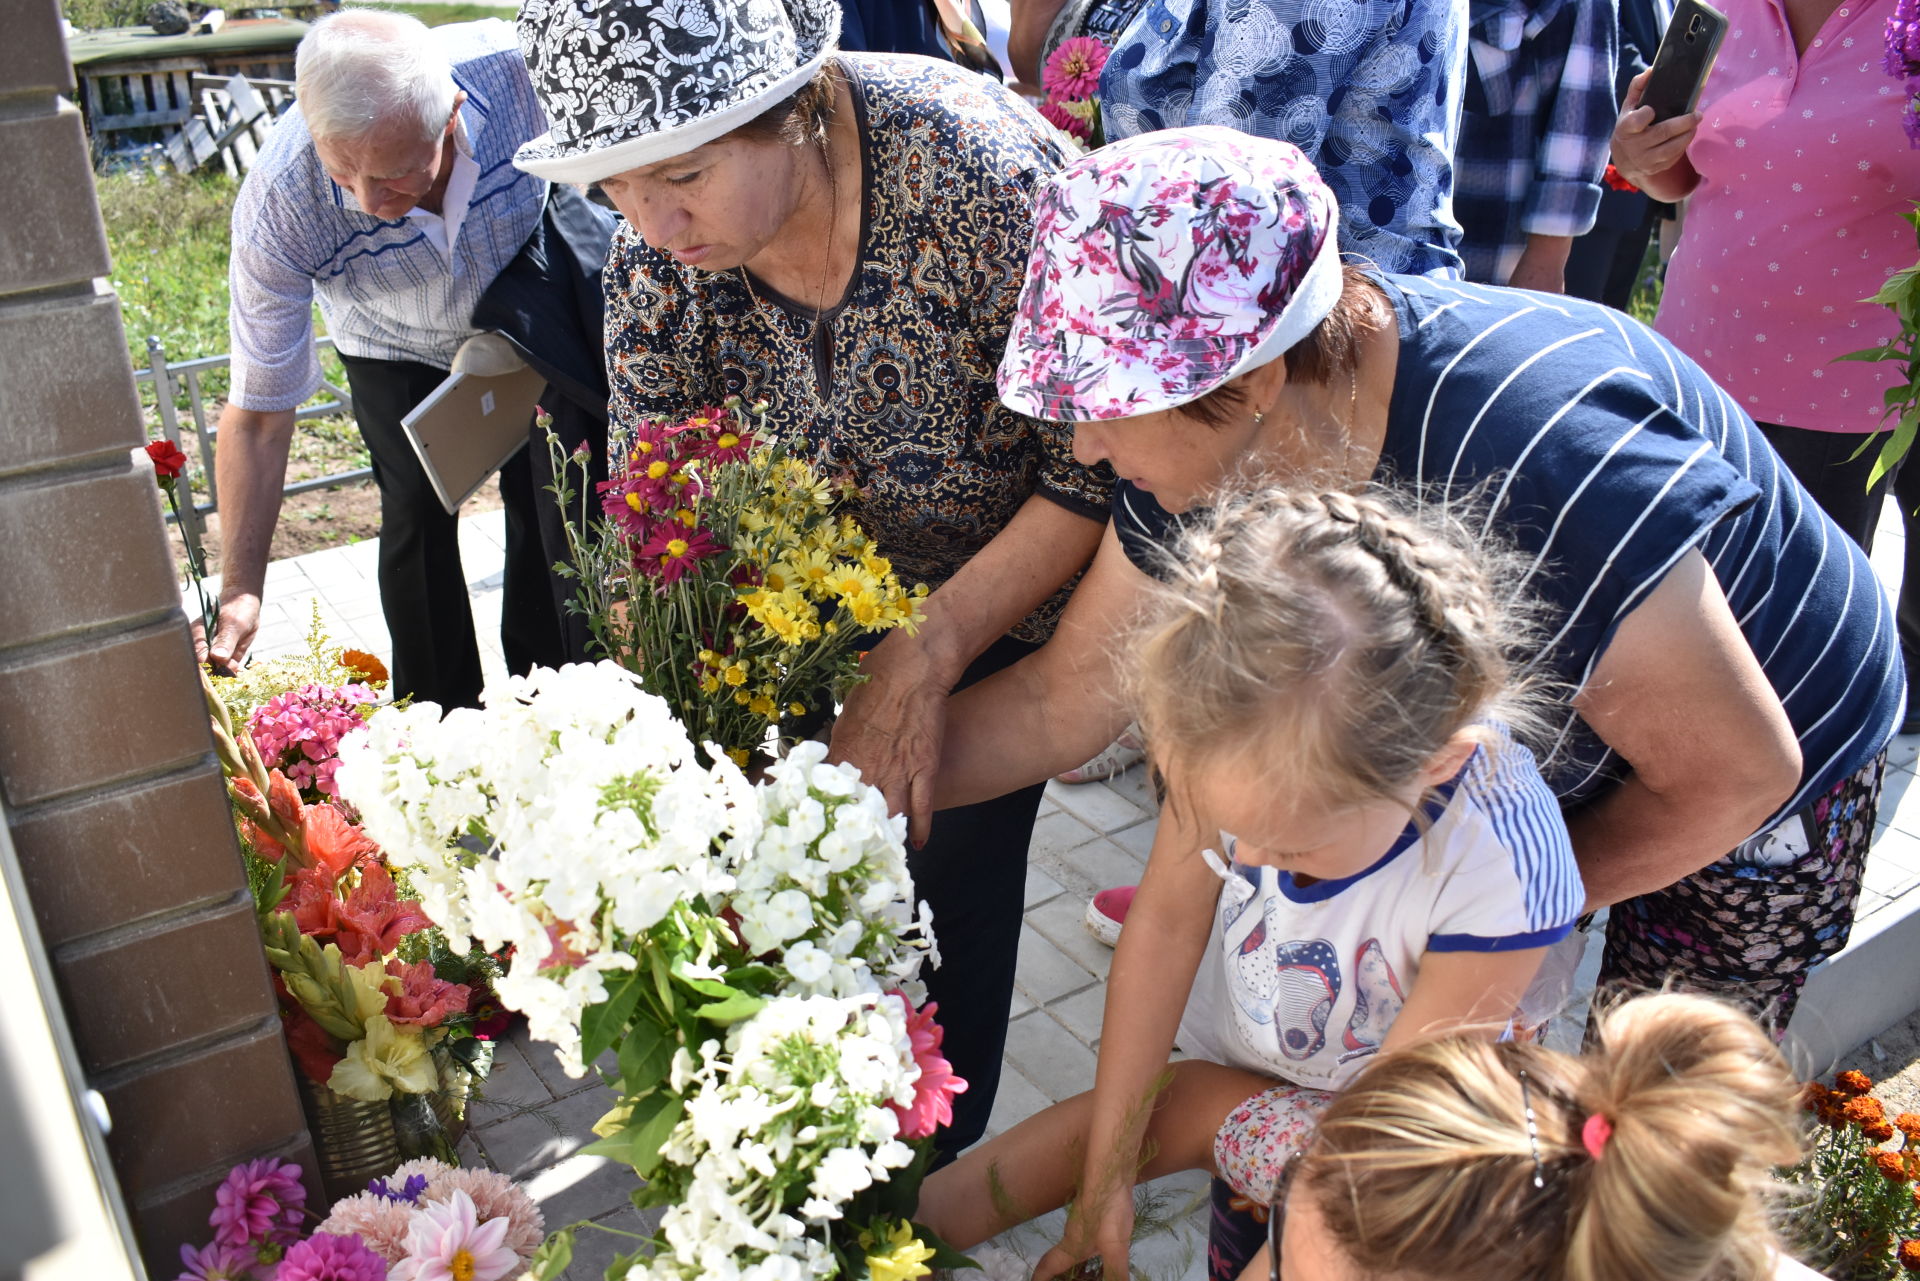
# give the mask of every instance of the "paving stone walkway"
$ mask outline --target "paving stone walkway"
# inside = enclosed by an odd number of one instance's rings
[[[1049,785],[1031,847],[1018,979],[1004,1072],[989,1129],[997,1134],[1047,1105],[1090,1087],[1093,1079],[1110,951],[1093,940],[1081,923],[1086,901],[1095,889],[1137,881],[1153,839],[1155,807],[1139,767],[1108,784]],[[627,1200],[632,1176],[603,1160],[576,1154],[592,1139],[588,1127],[612,1106],[612,1096],[594,1078],[568,1079],[547,1048],[520,1036],[502,1046],[489,1092],[495,1105],[476,1114],[467,1153],[525,1182],[553,1227],[588,1218],[622,1231],[645,1229]],[[363,542],[272,564],[256,653],[264,658],[299,648],[315,610],[335,641],[385,655],[390,649],[374,583],[375,542]],[[1876,845],[1867,870],[1860,911],[1862,924],[1920,909],[1920,787],[1914,770],[1920,737],[1896,740]],[[498,635],[501,592],[502,518],[497,511],[461,521],[461,544],[484,661],[490,675],[504,671]],[[1179,1226],[1142,1247],[1139,1262],[1154,1281],[1204,1277],[1204,1216],[1178,1210],[1204,1204],[1205,1180],[1193,1175],[1159,1184]],[[597,1281],[608,1259],[633,1248],[630,1240],[607,1233],[589,1233],[580,1239],[569,1281]],[[1873,557],[1885,583],[1898,585],[1903,541],[1897,520],[1886,521]],[[996,1244],[1032,1262],[1051,1243],[1058,1220],[1051,1217]],[[1591,947],[1583,976],[1589,986],[1599,948]]]

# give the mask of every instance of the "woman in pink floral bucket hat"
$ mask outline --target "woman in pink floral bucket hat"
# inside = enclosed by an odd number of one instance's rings
[[[1126,724],[1127,635],[1148,579],[1175,547],[1182,518],[1226,492],[1253,486],[1403,487],[1424,503],[1449,504],[1525,560],[1524,585],[1552,619],[1532,667],[1561,697],[1542,751],[1542,774],[1565,812],[1590,911],[1609,906],[1601,982],[1653,987],[1672,982],[1742,1000],[1784,1033],[1809,967],[1846,943],[1903,686],[1891,612],[1868,563],[1779,462],[1741,407],[1664,338],[1612,309],[1555,296],[1362,270],[1337,261],[1335,201],[1293,146],[1208,127],[1131,137],[1070,163],[1039,190],[1030,268],[999,375],[1003,402],[1023,412],[1072,420],[1076,457],[1117,473],[1111,526],[1054,639],[1036,655],[953,698],[935,805],[971,802],[1082,761]],[[1214,907],[1170,893],[1221,825],[1187,805],[1165,810],[1113,963],[1094,1114],[1128,1118],[1155,1091],[1199,959],[1165,942],[1206,928]],[[1138,1167],[1130,1129],[1094,1127],[1063,1256],[1125,1258],[1101,1192]],[[1329,970],[1325,1032],[1347,1026],[1363,993],[1350,956]],[[1576,932],[1544,969],[1569,979],[1585,934]],[[1522,1012],[1543,1017],[1566,995],[1540,983]],[[1274,761],[1276,796],[1285,797],[1286,761]],[[1336,905],[1341,883],[1308,889]]]
[[[874,647],[834,730],[834,750],[925,803],[948,691],[1031,652],[1052,631],[1071,579],[1090,560],[1106,518],[1111,476],[1072,459],[1070,431],[1003,406],[994,383],[1026,262],[1034,187],[1062,161],[1051,129],[1004,87],[956,66],[913,56],[836,53],[839,5],[825,0],[527,0],[519,19],[522,43],[553,128],[521,151],[517,164],[554,180],[595,184],[625,216],[604,276],[613,440],[645,418],[671,418],[732,395],[767,403],[769,428],[860,490],[852,511],[904,579],[933,587],[918,637],[891,631]],[[942,1140],[956,1150],[980,1137],[995,1096],[1015,972],[1028,847],[1040,797],[1038,784],[923,824],[911,863],[918,893],[933,905],[947,963],[929,981],[956,1070],[970,1083]]]

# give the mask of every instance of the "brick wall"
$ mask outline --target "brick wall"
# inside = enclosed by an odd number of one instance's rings
[[[0,636],[0,796],[87,1076],[107,1100],[115,1123],[108,1144],[150,1268],[170,1276],[181,1239],[204,1240],[213,1189],[232,1162],[269,1153],[312,1162],[194,672],[189,634],[162,534],[161,502],[149,468],[129,456],[144,440],[97,203],[58,18],[56,0],[11,0],[0,48],[0,174],[0,290]]]

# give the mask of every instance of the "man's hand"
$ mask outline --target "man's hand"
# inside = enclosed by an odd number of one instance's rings
[[[215,632],[210,644],[206,639],[202,625],[196,621],[194,627],[197,657],[211,666],[217,674],[235,675],[245,662],[258,629],[261,605],[258,594],[237,593],[223,593]]]

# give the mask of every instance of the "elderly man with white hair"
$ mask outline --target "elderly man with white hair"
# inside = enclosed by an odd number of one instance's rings
[[[356,10],[320,20],[296,54],[296,105],[278,122],[244,184],[234,211],[231,268],[232,388],[220,425],[218,465],[224,572],[220,619],[207,651],[217,669],[242,663],[258,627],[266,562],[278,513],[296,410],[320,385],[311,311],[316,300],[342,360],[382,501],[378,585],[393,646],[392,693],[451,706],[476,704],[483,677],[453,516],[445,512],[399,423],[442,381],[462,344],[483,330],[499,329],[551,384],[544,402],[561,420],[565,443],[604,441],[605,397],[598,277],[612,220],[575,193],[513,168],[514,151],[548,127],[509,24],[493,20],[429,29],[411,17]],[[540,490],[549,466],[543,443],[511,459],[499,476],[508,527],[501,642],[512,671],[581,656],[561,625],[563,589],[549,569],[564,553],[558,510]]]

